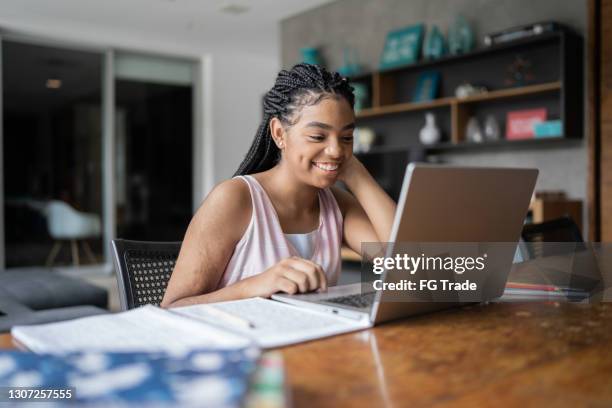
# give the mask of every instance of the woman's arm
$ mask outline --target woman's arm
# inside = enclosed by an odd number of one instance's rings
[[[241,180],[230,180],[221,184],[214,189],[194,216],[187,230],[177,262],[167,287],[161,306],[170,307],[248,298],[257,296],[268,297],[277,292],[293,293],[313,291],[320,288],[324,290],[328,287],[326,277],[320,266],[308,260],[297,258],[284,259],[261,273],[215,291],[237,244],[244,233],[251,218],[252,206],[248,187]]]
[[[193,217],[187,229],[175,267],[169,282],[161,306],[166,307],[235,299],[245,296],[240,285],[232,286],[213,292],[217,286],[234,249],[248,225],[252,211],[248,187],[240,180],[229,180],[217,186],[209,195]]]
[[[344,234],[345,240],[349,247],[361,254],[361,242],[387,242],[389,239],[396,209],[396,204],[378,184],[363,165],[353,156],[340,175],[339,179],[344,182],[353,195],[339,189],[333,189],[335,195],[344,211]]]

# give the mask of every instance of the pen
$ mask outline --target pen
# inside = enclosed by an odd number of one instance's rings
[[[254,329],[255,325],[250,321],[244,318],[235,315],[220,309],[213,306],[206,307],[207,312],[212,315],[228,323],[247,329]]]

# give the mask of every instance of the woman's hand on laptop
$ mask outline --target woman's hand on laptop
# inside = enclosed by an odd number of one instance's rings
[[[327,290],[327,278],[321,266],[309,260],[297,257],[290,257],[282,260],[273,266],[261,273],[243,280],[247,293],[247,297],[269,297],[275,293],[281,292],[292,294],[311,292],[320,289],[324,291]]]

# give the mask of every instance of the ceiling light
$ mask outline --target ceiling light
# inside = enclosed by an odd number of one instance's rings
[[[223,4],[222,4],[219,10],[224,13],[236,15],[242,14],[248,11],[249,11],[249,7],[247,5],[235,3],[233,2],[227,2]]]
[[[50,89],[59,89],[62,85],[62,81],[59,79],[47,79],[46,83],[46,87]]]

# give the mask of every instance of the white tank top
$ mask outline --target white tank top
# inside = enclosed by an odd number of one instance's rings
[[[285,236],[297,251],[302,258],[309,259],[311,258],[313,253],[314,247],[314,241],[316,237],[317,230],[311,231],[313,232],[302,234],[284,234]]]

